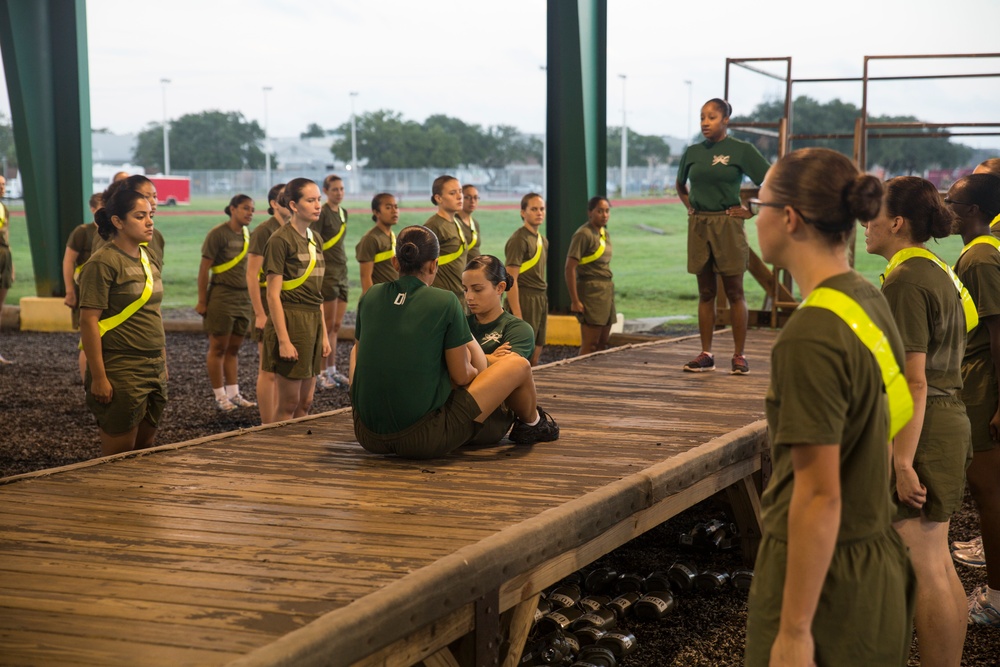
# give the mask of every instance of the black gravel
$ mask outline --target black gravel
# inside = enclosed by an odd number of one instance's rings
[[[0,368],[0,477],[74,463],[100,455],[95,420],[84,405],[82,384],[76,366],[76,334],[4,332],[0,335],[0,352],[17,363]],[[742,664],[747,593],[730,587],[715,594],[678,595],[673,613],[661,621],[626,620],[621,627],[636,635],[638,650],[619,664],[625,667],[734,666]],[[176,442],[260,424],[254,408],[222,414],[215,409],[204,368],[207,340],[203,334],[167,333],[171,394],[156,444]],[[678,536],[700,522],[716,518],[727,519],[725,504],[709,499],[612,552],[587,568],[605,566],[622,573],[633,572],[643,575],[668,568],[678,557],[690,560],[701,569],[713,568],[730,572],[743,566],[739,551],[693,550],[678,545]],[[963,666],[1000,666],[1000,630],[970,627]],[[246,397],[254,397],[257,345],[247,342],[240,354],[240,386]],[[951,539],[971,539],[978,531],[977,516],[968,496],[962,510],[952,520]],[[333,389],[316,392],[313,413],[346,407],[350,402],[345,391]],[[959,574],[967,591],[985,582],[985,570],[959,567]],[[573,356],[577,348],[546,347],[541,361],[546,362]],[[339,344],[338,366],[347,367],[350,343]],[[920,665],[915,648],[908,665]]]

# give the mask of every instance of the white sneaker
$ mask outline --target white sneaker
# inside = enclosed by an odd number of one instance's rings
[[[986,566],[984,553],[981,542],[978,548],[974,547],[967,549],[954,551],[952,554],[954,560],[958,563],[971,567],[979,568]]]
[[[329,378],[332,382],[337,388],[345,390],[349,388],[350,384],[349,378],[340,372],[334,371]]]
[[[233,405],[239,408],[245,408],[256,407],[258,404],[245,398],[241,394],[237,393],[235,396],[228,399]]]
[[[335,386],[334,383],[329,380],[325,374],[326,373],[321,372],[316,378],[316,389],[323,390],[331,388]]]
[[[0,365],[10,365],[14,363],[12,360],[8,360],[1,355],[3,354],[0,354]]]
[[[951,546],[952,550],[963,550],[975,548],[982,549],[982,538],[981,535],[970,541],[952,541]]]
[[[221,398],[215,399],[215,403],[218,410],[222,412],[231,412],[238,409],[238,406],[233,403],[228,397]]]

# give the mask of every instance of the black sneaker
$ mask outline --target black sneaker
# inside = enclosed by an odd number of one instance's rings
[[[544,411],[540,406],[536,406],[539,417],[539,422],[533,426],[528,425],[518,419],[514,424],[508,436],[511,441],[518,444],[533,444],[537,442],[546,442],[558,440],[559,434],[559,427],[549,414]]]
[[[686,363],[683,367],[683,371],[690,372],[702,372],[715,371],[714,357],[707,353],[703,352],[694,359]]]

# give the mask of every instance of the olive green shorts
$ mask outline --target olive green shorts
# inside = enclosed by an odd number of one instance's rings
[[[965,405],[971,428],[971,438],[973,451],[989,451],[1000,446],[992,437],[989,430],[989,423],[996,413],[999,400],[996,376],[991,358],[986,354],[962,363],[963,388],[960,395]]]
[[[126,433],[136,428],[143,420],[157,428],[167,401],[167,387],[166,366],[162,351],[153,353],[159,356],[143,356],[104,351],[103,358],[106,374],[112,387],[112,398],[110,403],[98,403],[91,393],[92,376],[88,367],[85,376],[86,404],[94,415],[100,429],[111,436]]]
[[[9,247],[0,245],[0,289],[9,289],[13,283],[13,264],[11,251]]]
[[[495,411],[488,416],[478,433],[470,440],[468,444],[473,445],[487,445],[497,443],[505,437],[510,430],[515,420],[515,415],[507,408],[506,404],[502,404]]]
[[[519,292],[519,301],[522,315],[521,319],[531,326],[535,334],[535,346],[541,346],[545,345],[548,310],[548,300],[546,291],[521,288]]]
[[[80,309],[78,306],[71,308],[71,314],[72,328],[75,330],[79,330],[80,322]]]
[[[709,270],[715,273],[726,276],[742,274],[748,269],[749,247],[742,219],[721,213],[697,213],[689,215],[688,224],[688,272],[697,275]]]
[[[355,434],[363,449],[375,454],[399,456],[403,458],[426,459],[442,457],[473,440],[484,426],[475,421],[482,410],[466,388],[455,388],[441,407],[429,413],[404,430],[391,434],[380,434],[372,432],[361,422],[357,410],[353,412]]]
[[[248,293],[244,290],[218,285],[210,288],[208,295],[207,309],[203,322],[203,326],[206,333],[216,336],[226,336],[230,335],[245,336],[249,329],[252,318],[252,310]]]
[[[297,307],[286,304],[283,309],[286,325],[290,340],[298,352],[298,360],[280,360],[278,338],[271,319],[268,319],[263,335],[261,370],[273,372],[292,380],[306,380],[319,374],[323,360],[322,312],[317,306]]]
[[[578,296],[584,307],[584,313],[575,315],[580,323],[600,327],[609,326],[615,323],[617,318],[614,296],[614,283],[609,280],[588,280],[577,282],[577,288]]]
[[[337,276],[325,273],[321,287],[321,291],[324,302],[339,300],[346,302],[348,301],[348,284],[339,280]]]
[[[896,479],[893,471],[890,486],[895,509],[894,521],[920,517],[922,513],[928,520],[943,523],[962,507],[965,486],[966,470],[972,458],[969,421],[964,404],[957,397],[937,396],[928,398],[921,433],[913,463],[914,469],[920,481],[927,488],[927,497],[922,510],[899,502],[895,489]]]

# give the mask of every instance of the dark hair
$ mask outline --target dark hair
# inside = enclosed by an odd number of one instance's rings
[[[121,190],[137,191],[139,187],[147,183],[152,185],[152,181],[145,176],[140,174],[135,174],[110,183],[103,193],[101,193],[103,201],[108,201],[116,193]]]
[[[495,287],[501,282],[505,282],[505,291],[510,291],[514,281],[507,272],[503,262],[496,257],[491,255],[480,255],[469,261],[463,271],[482,270],[488,281]]]
[[[525,211],[531,199],[536,198],[540,198],[545,199],[539,194],[534,192],[530,192],[522,197],[520,207],[521,207],[521,211]]]
[[[232,216],[232,209],[239,206],[246,201],[253,201],[251,197],[245,194],[236,194],[230,201],[229,205],[227,205],[223,212],[228,216]]]
[[[426,263],[439,257],[440,245],[436,235],[424,226],[409,226],[402,230],[397,237],[396,256],[400,266],[399,271],[400,275],[416,275]]]
[[[969,174],[959,180],[952,186],[953,190],[957,186],[961,187],[961,198],[964,203],[977,205],[985,216],[991,219],[1000,214],[1000,177],[991,173]]]
[[[290,208],[290,202],[297,202],[302,198],[304,189],[310,184],[315,185],[315,181],[302,177],[290,180],[284,187],[278,199],[279,204],[286,208]]]
[[[438,177],[433,181],[431,201],[433,205],[439,205],[435,198],[443,193],[444,184],[452,180],[459,181],[456,177],[446,174]]]
[[[376,212],[379,211],[385,200],[390,197],[395,197],[391,193],[383,192],[375,195],[371,202],[372,218],[373,222],[377,222],[377,217]]]
[[[950,235],[955,217],[954,213],[944,204],[935,186],[923,178],[912,176],[901,176],[889,180],[885,184],[884,211],[890,217],[901,216],[909,221],[911,239],[918,243],[924,243],[930,238],[943,238]]]
[[[336,181],[344,181],[339,175],[334,174],[330,174],[324,178],[323,183],[322,189],[325,191],[329,188],[330,184]]]
[[[718,98],[713,98],[704,104],[713,104],[726,118],[731,117],[732,113],[732,108],[728,101]]]
[[[883,190],[882,182],[872,175],[860,173],[854,163],[842,154],[828,148],[805,148],[796,150],[784,156],[769,171],[766,179],[776,201],[793,207],[808,223],[819,231],[832,243],[843,243],[858,220],[873,220],[881,209]]]
[[[272,206],[270,205],[272,201],[278,201],[280,205],[280,195],[285,186],[284,182],[273,186],[269,191],[267,196],[268,208],[267,210],[268,214],[273,216],[275,212]]]
[[[115,217],[124,220],[133,209],[138,201],[146,201],[144,196],[133,190],[125,188],[119,188],[110,197],[104,200],[103,206],[95,212],[94,218],[98,228],[98,232],[103,239],[108,240],[117,235],[118,230],[114,225],[111,218]]]
[[[1000,158],[990,158],[977,165],[977,168],[983,168],[987,173],[1000,176]]]
[[[96,209],[100,208],[103,200],[101,193],[95,193],[90,196],[89,202],[89,207]]]
[[[588,212],[592,212],[602,201],[608,203],[610,209],[610,201],[606,197],[600,196],[593,196],[588,202]]]
[[[462,186],[462,189],[463,193],[468,188],[474,188],[478,190],[477,186],[473,184],[469,183]]]

